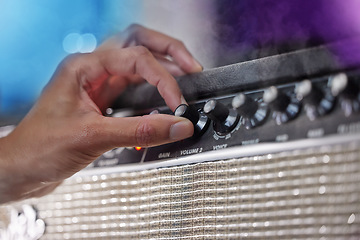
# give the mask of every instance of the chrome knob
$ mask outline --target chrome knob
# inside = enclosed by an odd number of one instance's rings
[[[264,91],[263,98],[264,102],[268,104],[271,109],[273,110],[273,114],[272,116],[276,123],[276,124],[280,125],[292,120],[293,119],[299,114],[301,108],[301,104],[300,103],[296,98],[296,97],[288,95],[282,92],[274,86],[272,86]]]
[[[328,91],[321,90],[316,86],[309,80],[304,80],[296,85],[295,92],[297,99],[303,103],[306,114],[311,121],[315,120],[317,118],[327,114],[332,110],[335,104],[335,97]]]
[[[230,109],[221,103],[215,100],[210,100],[205,103],[205,104],[203,109],[205,114],[213,121],[213,127],[215,132],[220,135],[225,135],[229,133],[235,128],[239,121],[239,117],[237,113],[234,109]]]
[[[260,125],[265,122],[266,118],[268,114],[268,109],[267,104],[260,100],[260,101],[255,100],[249,97],[242,93],[240,93],[233,98],[232,103],[232,107],[238,112],[240,116],[240,120],[242,124],[246,129],[250,129]]]
[[[193,138],[196,138],[202,136],[206,131],[210,123],[210,121],[208,117],[204,114],[199,112],[195,107],[191,105],[181,104],[176,109],[174,113],[175,116],[184,117],[188,119],[193,123],[194,127],[194,131]]]
[[[332,95],[335,97],[339,97],[340,104],[345,116],[349,116],[353,114],[355,112],[359,112],[360,110],[360,93],[359,86],[357,85],[352,81],[351,81],[345,73],[339,73],[329,78],[329,83]]]

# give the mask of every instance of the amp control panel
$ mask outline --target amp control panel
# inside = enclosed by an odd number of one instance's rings
[[[266,86],[258,89],[234,93],[201,100],[193,102],[188,105],[180,105],[173,113],[166,107],[151,108],[147,114],[154,110],[162,114],[171,114],[188,118],[194,125],[194,134],[191,138],[181,141],[147,149],[133,148],[115,149],[105,154],[93,164],[98,167],[112,165],[116,165],[128,163],[141,163],[183,157],[204,152],[215,151],[236,146],[242,146],[263,143],[280,143],[303,139],[319,138],[334,135],[360,133],[360,71],[350,71],[325,75],[318,77],[299,80],[284,84]],[[107,156],[112,156],[112,164]]]

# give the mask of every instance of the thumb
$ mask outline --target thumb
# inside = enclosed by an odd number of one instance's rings
[[[126,147],[130,146],[149,147],[163,144],[178,141],[192,136],[193,134],[194,128],[191,122],[185,118],[161,114],[156,114],[152,115],[148,115],[137,117],[116,118],[110,117],[103,117],[101,126],[102,130],[102,133],[98,139],[98,146],[103,147],[103,150],[107,150],[116,147]]]

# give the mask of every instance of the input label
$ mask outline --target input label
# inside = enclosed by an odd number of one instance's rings
[[[217,150],[227,148],[228,144],[223,144],[219,145],[213,146],[213,150]]]
[[[360,132],[360,122],[353,122],[355,123],[346,124],[342,124],[338,126],[337,132],[341,134],[350,133],[355,133]]]
[[[324,134],[325,132],[323,128],[320,128],[316,129],[312,129],[308,131],[307,136],[309,138],[315,138],[324,136]]]
[[[203,152],[202,151],[202,148],[193,148],[195,149],[191,149],[181,150],[180,153],[181,156],[194,154],[199,153]]]
[[[169,158],[170,156],[170,152],[163,152],[165,153],[160,153],[158,156],[159,159],[164,158]]]

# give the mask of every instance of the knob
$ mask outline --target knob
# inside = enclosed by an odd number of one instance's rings
[[[267,104],[262,101],[257,101],[249,97],[242,93],[240,93],[233,98],[232,103],[232,107],[237,110],[241,118],[240,119],[241,124],[244,125],[246,129],[250,129],[260,125],[265,121],[268,114],[268,109]]]
[[[220,135],[225,135],[231,132],[236,126],[239,121],[239,117],[237,113],[234,109],[230,109],[221,103],[215,100],[210,100],[205,103],[205,104],[203,109],[205,114],[212,120],[213,120],[213,127],[216,133]]]
[[[359,86],[349,79],[348,80],[348,76],[344,73],[340,73],[333,76],[329,78],[329,83],[331,90],[332,95],[339,98],[340,103],[341,107],[344,112],[345,116],[349,116],[355,112],[359,112],[360,110],[360,101]]]
[[[279,90],[274,86],[272,86],[264,91],[263,98],[264,102],[268,104],[271,109],[273,110],[273,114],[272,116],[275,121],[278,125],[285,123],[293,119],[299,114],[301,106],[299,101],[293,96],[288,95],[284,93]]]
[[[195,107],[191,105],[181,104],[175,110],[174,114],[175,116],[184,117],[188,119],[193,123],[194,127],[194,131],[193,138],[196,138],[202,136],[207,129],[210,123],[210,121],[208,117],[204,114],[199,112]]]
[[[309,80],[304,80],[296,85],[295,92],[297,99],[303,103],[306,114],[311,121],[315,120],[315,119],[328,113],[333,109],[335,102],[335,98],[330,91],[322,91]]]

